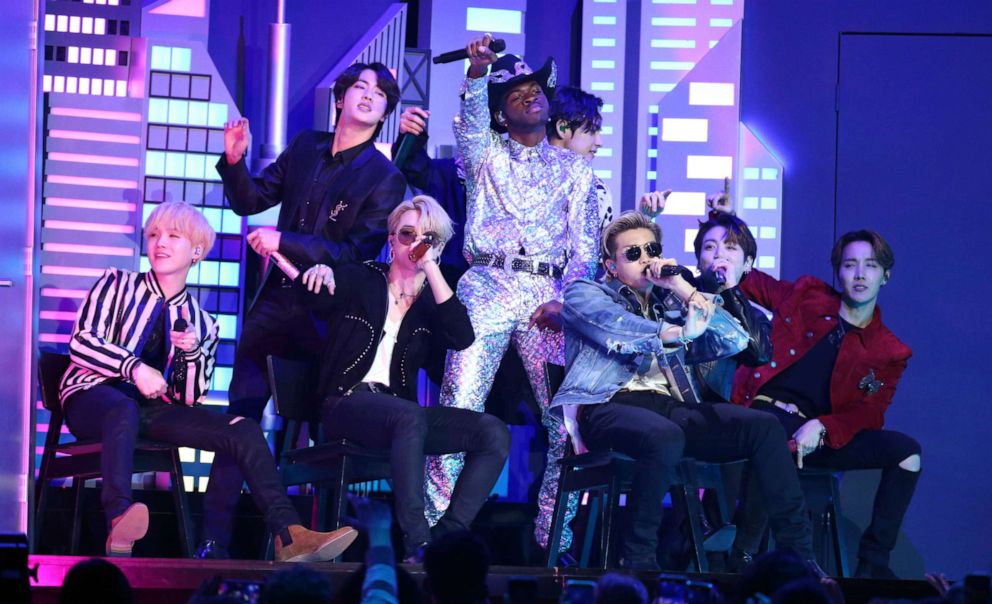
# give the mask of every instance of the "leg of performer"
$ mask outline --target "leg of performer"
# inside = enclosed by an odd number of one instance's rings
[[[535,539],[542,548],[546,548],[558,489],[559,470],[558,461],[565,456],[568,436],[562,421],[556,414],[549,413],[550,397],[546,376],[546,363],[557,359],[562,335],[533,328],[528,330],[525,325],[513,333],[513,343],[522,361],[537,402],[541,410],[541,421],[548,434],[548,446],[546,465],[538,495],[538,515],[535,521]],[[560,547],[563,552],[571,547],[572,535],[570,524],[577,512],[579,495],[574,493],[569,496],[566,510],[565,523]]]
[[[449,351],[440,396],[440,405],[483,412],[485,402],[501,359],[507,348],[510,337],[509,331],[478,336],[472,345],[462,351]],[[447,509],[456,481],[464,463],[464,454],[451,454],[438,456],[428,456],[426,475],[426,516],[431,526],[435,525]]]

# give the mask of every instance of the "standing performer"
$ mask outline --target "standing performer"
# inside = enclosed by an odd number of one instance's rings
[[[454,130],[466,172],[467,216],[464,252],[471,266],[459,282],[458,295],[467,308],[477,337],[468,349],[450,353],[441,392],[442,405],[481,411],[501,358],[512,341],[522,360],[549,435],[548,464],[552,466],[563,454],[568,437],[560,420],[547,413],[549,398],[544,366],[548,360],[562,365],[563,345],[559,320],[562,283],[596,275],[599,214],[591,167],[580,155],[549,145],[546,138],[549,104],[557,79],[555,63],[549,58],[543,67],[534,73],[521,58],[509,54],[499,58],[489,49],[490,35],[472,41],[467,48],[471,66],[463,86],[461,111],[455,119]],[[463,461],[457,455],[428,460],[428,519],[436,523],[446,508]],[[547,472],[539,494],[539,506],[552,512],[557,488],[557,472]]]
[[[276,251],[299,267],[322,263],[332,265],[375,257],[386,240],[386,216],[402,199],[406,187],[403,177],[372,143],[399,98],[398,85],[388,69],[379,63],[354,64],[336,79],[334,88],[338,117],[335,133],[305,131],[298,135],[256,182],[251,179],[244,160],[250,139],[247,119],[225,125],[225,153],[216,164],[232,209],[239,215],[254,215],[281,203],[277,230],[259,229],[249,235],[248,242],[256,252],[266,257]],[[268,355],[317,358],[325,325],[313,316],[301,289],[269,265],[258,293],[248,308],[236,353],[229,393],[229,414],[260,420],[270,395],[265,360]],[[207,542],[200,547],[200,557],[226,557],[234,508],[244,479],[230,458],[219,454],[211,468],[211,505],[225,511],[207,526]]]
[[[70,344],[70,363],[59,388],[68,426],[76,437],[101,440],[102,501],[108,524],[107,556],[130,556],[134,542],[146,536],[150,514],[144,503],[132,503],[131,481],[135,443],[139,437],[227,454],[247,477],[254,499],[274,536],[277,561],[323,561],[337,557],[358,535],[348,526],[329,533],[318,533],[301,526],[299,516],[286,495],[264,437],[255,420],[229,417],[199,407],[209,387],[217,343],[217,325],[185,288],[190,267],[207,255],[216,237],[208,222],[194,207],[182,202],[167,202],[156,207],[147,220],[144,233],[151,270],[147,274],[109,268],[91,290],[80,309]],[[209,520],[215,510],[205,504],[205,514]],[[177,332],[184,321],[188,327]]]

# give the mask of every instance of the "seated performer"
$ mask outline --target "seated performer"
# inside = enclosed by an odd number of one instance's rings
[[[841,291],[810,275],[793,282],[778,280],[756,269],[741,281],[741,289],[748,298],[774,312],[772,336],[775,351],[771,361],[757,368],[739,368],[735,379],[733,402],[769,412],[779,419],[795,443],[799,466],[826,467],[840,470],[882,468],[882,478],[875,497],[871,522],[859,542],[857,577],[894,578],[888,564],[904,516],[913,495],[921,467],[921,448],[918,442],[903,433],[883,429],[885,413],[912,352],[882,322],[877,300],[880,288],[889,280],[895,254],[883,237],[874,231],[860,230],[840,236],[831,253],[831,263]],[[746,520],[738,530],[736,554],[745,558],[757,549],[765,523],[762,508],[749,493]]]
[[[316,265],[304,273],[304,284],[317,293],[325,284],[331,296],[321,295],[321,305],[337,313],[331,324],[322,361],[318,391],[325,397],[322,410],[323,429],[328,440],[346,438],[367,447],[389,449],[397,519],[403,534],[406,561],[422,562],[423,548],[433,537],[454,530],[467,530],[499,477],[509,450],[509,431],[503,422],[490,414],[450,407],[420,407],[417,402],[417,375],[431,354],[444,354],[447,349],[466,349],[476,338],[466,310],[442,276],[437,261],[444,243],[452,236],[452,222],[433,198],[418,196],[399,205],[387,218],[391,263],[387,265],[370,262],[331,269],[325,265]],[[465,467],[456,484],[450,505],[431,531],[425,516],[424,482],[425,454],[436,454],[465,452]],[[419,259],[410,255],[431,235],[434,243]]]
[[[130,556],[134,542],[145,536],[148,526],[148,509],[143,503],[132,503],[131,482],[135,442],[140,437],[186,447],[227,453],[235,460],[249,484],[254,499],[274,536],[277,561],[322,561],[337,557],[358,535],[350,526],[325,534],[305,529],[286,495],[261,429],[254,420],[217,413],[199,407],[210,383],[218,340],[216,324],[185,288],[190,266],[204,258],[214,243],[215,233],[198,210],[183,202],[166,202],[155,208],[146,222],[144,233],[151,272],[141,273],[109,268],[90,291],[80,309],[69,347],[71,362],[61,382],[60,393],[68,427],[78,438],[101,439],[102,501],[109,527],[106,551],[108,555]]]
[[[738,323],[679,276],[663,276],[662,268],[675,262],[661,257],[660,228],[641,213],[625,212],[602,232],[602,253],[607,274],[605,284],[581,279],[565,287],[563,317],[566,339],[567,374],[552,404],[562,408],[575,451],[614,449],[636,459],[632,493],[627,497],[630,517],[621,547],[623,567],[638,569],[656,569],[657,531],[661,522],[662,500],[682,454],[713,462],[750,458],[768,506],[779,547],[794,549],[807,560],[812,558],[811,532],[803,497],[780,424],[760,414],[728,403],[701,403],[684,363],[705,362],[738,354],[747,344],[747,335]]]

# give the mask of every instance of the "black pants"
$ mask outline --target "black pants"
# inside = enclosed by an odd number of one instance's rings
[[[456,483],[449,507],[435,528],[435,535],[452,530],[462,529],[467,530],[498,479],[509,451],[510,438],[507,426],[495,416],[470,410],[446,407],[420,407],[417,403],[387,394],[358,390],[344,397],[329,397],[322,408],[322,421],[327,440],[346,438],[366,447],[389,449],[397,521],[403,533],[407,555],[414,553],[417,546],[430,540],[430,534],[425,516],[424,489],[425,455],[465,452],[465,466]]]
[[[844,446],[838,449],[824,446],[804,458],[804,466],[841,470],[882,469],[882,475],[874,500],[871,522],[860,539],[858,557],[864,561],[881,566],[888,566],[890,552],[894,547],[906,512],[913,495],[920,473],[899,468],[899,464],[907,458],[921,453],[921,447],[916,440],[900,432],[887,430],[863,430]],[[736,543],[736,547],[753,553],[759,546],[767,518],[760,494],[749,486]],[[768,404],[760,411],[777,418],[790,436],[808,420]]]
[[[627,499],[629,520],[622,548],[623,558],[636,562],[654,562],[657,545],[657,532],[661,522],[661,502],[670,485],[674,468],[683,455],[710,462],[723,462],[746,458],[751,460],[771,517],[771,525],[780,546],[794,549],[805,558],[812,558],[812,537],[803,496],[781,425],[766,414],[727,403],[682,403],[668,396],[649,392],[617,393],[608,403],[589,406],[580,416],[579,429],[585,443],[590,449],[612,449],[636,459],[631,493]]]
[[[229,388],[229,414],[241,416],[260,422],[265,407],[271,395],[267,373],[266,356],[271,355],[287,358],[318,358],[322,334],[297,288],[280,288],[275,277],[270,277],[264,290],[244,321],[242,332],[235,354],[232,378]],[[208,490],[203,504],[216,512],[205,520],[205,537],[217,541],[226,547],[230,540],[234,510],[246,478],[233,458],[218,452],[211,468]]]
[[[84,439],[100,439],[102,443],[101,468],[103,480],[101,499],[108,522],[125,511],[132,501],[131,483],[135,442],[142,437],[181,446],[207,450],[228,455],[248,480],[256,505],[263,513],[269,529],[279,535],[288,525],[301,523],[298,515],[286,496],[270,452],[261,430],[254,420],[244,419],[233,423],[230,416],[201,408],[174,405],[133,396],[111,385],[102,384],[74,394],[66,402],[67,424],[74,435]],[[205,515],[208,519],[214,511],[206,505]],[[208,494],[214,485],[208,484]]]

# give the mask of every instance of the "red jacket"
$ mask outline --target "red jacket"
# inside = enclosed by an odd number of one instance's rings
[[[880,429],[884,423],[884,414],[894,395],[897,383],[912,353],[911,349],[894,336],[882,323],[880,309],[876,306],[872,320],[864,329],[856,330],[842,341],[830,381],[831,414],[818,417],[827,429],[827,444],[835,449],[844,446],[862,429]],[[777,280],[767,274],[754,270],[741,283],[741,290],[749,299],[774,312],[772,333],[773,351],[772,361],[759,367],[739,366],[734,379],[733,402],[749,406],[762,387],[774,377],[794,364],[837,325],[841,297],[831,286],[811,276],[800,277],[795,283]],[[872,393],[868,385],[860,386],[871,370],[882,385]]]

